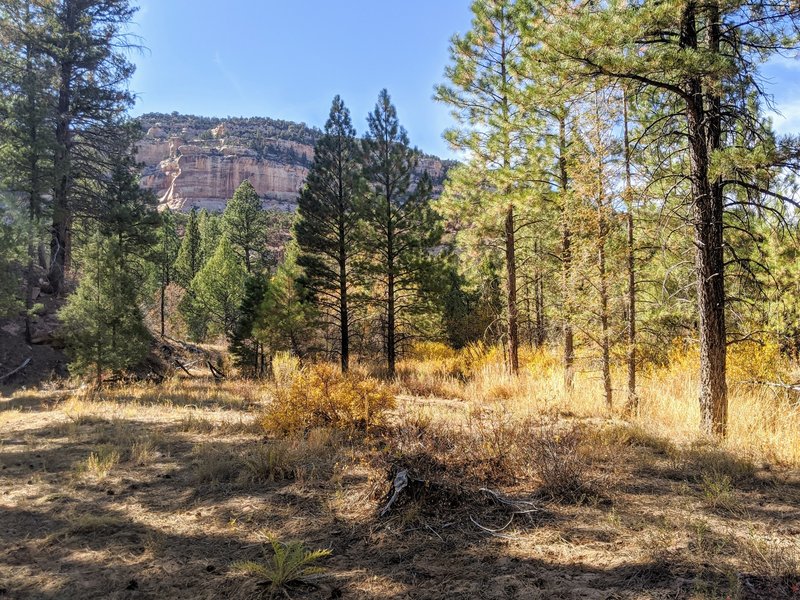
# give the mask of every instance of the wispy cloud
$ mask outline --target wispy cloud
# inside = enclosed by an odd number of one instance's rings
[[[231,88],[235,91],[241,100],[245,100],[246,96],[245,91],[238,78],[231,70],[227,68],[221,56],[220,52],[216,49],[213,59],[213,63],[216,67],[229,83]]]
[[[775,130],[779,133],[784,134],[796,134],[800,133],[800,100],[785,102],[778,102],[776,105],[777,112],[771,113]]]

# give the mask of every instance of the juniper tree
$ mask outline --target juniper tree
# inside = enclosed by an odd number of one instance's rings
[[[409,147],[407,132],[400,124],[388,93],[385,89],[380,92],[375,109],[368,117],[368,131],[364,142],[365,148],[364,171],[371,188],[363,212],[365,255],[373,257],[363,265],[375,305],[379,307],[383,318],[384,344],[388,375],[394,376],[398,350],[415,332],[414,317],[426,312],[436,272],[432,250],[441,242],[442,229],[438,215],[430,205],[431,183],[426,172],[416,181],[411,180],[418,162],[419,152]]]
[[[294,227],[294,237],[300,250],[297,262],[304,269],[306,286],[313,297],[326,332],[333,328],[338,339],[338,351],[342,371],[348,371],[350,351],[350,329],[353,319],[351,289],[354,283],[352,275],[353,258],[359,251],[359,239],[357,227],[360,215],[360,204],[365,188],[361,171],[359,146],[349,112],[340,97],[336,96],[333,100],[323,136],[316,143],[313,163],[298,201],[298,219]]]

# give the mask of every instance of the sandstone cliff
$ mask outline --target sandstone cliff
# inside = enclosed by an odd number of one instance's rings
[[[138,146],[137,159],[144,164],[141,185],[157,194],[160,205],[185,212],[194,207],[221,212],[240,183],[248,178],[262,198],[265,208],[292,211],[296,206],[297,197],[313,160],[313,146],[320,134],[319,130],[301,124],[264,118],[239,118],[220,119],[173,114],[146,114],[139,118],[147,133]],[[420,162],[420,171],[427,170],[434,181],[435,191],[439,192],[450,163],[426,155]]]

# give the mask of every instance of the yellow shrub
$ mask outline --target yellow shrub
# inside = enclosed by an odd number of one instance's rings
[[[300,368],[300,363],[297,357],[288,352],[277,352],[273,358],[272,363],[272,370],[274,379],[278,385],[289,385]]]
[[[460,360],[462,372],[465,376],[470,377],[475,375],[485,368],[489,366],[503,363],[503,351],[501,347],[497,346],[489,346],[480,341],[469,344],[460,351]]]
[[[758,381],[775,381],[788,370],[787,359],[781,354],[779,345],[771,341],[764,343],[753,341],[746,341],[730,345],[727,350],[727,379],[729,384]],[[679,340],[674,340],[669,355],[669,360],[672,368],[678,367],[696,370],[699,366],[699,348],[695,345],[687,345]]]
[[[556,353],[545,347],[541,348],[537,348],[529,346],[521,346],[519,352],[519,361],[521,366],[526,369],[532,374],[538,376],[543,376],[546,374],[562,367],[562,361],[560,356]]]
[[[457,351],[445,344],[440,342],[426,341],[413,342],[411,349],[410,356],[414,360],[425,361],[446,362],[457,358]]]
[[[750,341],[729,345],[727,353],[727,367],[728,381],[733,383],[751,381],[776,381],[788,368],[787,361],[781,354],[779,345],[773,342],[760,343]]]
[[[312,365],[295,372],[288,386],[277,386],[273,400],[261,418],[261,424],[269,432],[282,432],[305,431],[317,427],[364,429],[383,423],[386,411],[394,407],[395,399],[390,388],[373,378],[351,373],[343,374],[335,367],[329,364],[323,363]]]

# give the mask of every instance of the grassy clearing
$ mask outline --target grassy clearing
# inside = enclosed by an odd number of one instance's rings
[[[475,355],[473,374],[466,379],[424,360],[406,361],[394,388],[353,386],[331,379],[341,402],[326,406],[321,395],[304,396],[297,364],[280,365],[276,384],[237,381],[220,384],[195,379],[53,396],[51,392],[25,392],[25,408],[20,397],[0,400],[0,415],[4,420],[0,458],[0,530],[9,533],[0,551],[0,581],[13,598],[163,597],[176,598],[258,598],[270,593],[308,599],[397,597],[446,598],[795,598],[800,585],[800,476],[790,456],[797,441],[779,440],[776,432],[718,444],[665,425],[679,412],[643,398],[641,416],[626,421],[591,398],[594,382],[582,377],[572,400],[558,397],[558,361],[544,355],[516,381],[504,376],[496,362],[480,362]],[[305,402],[314,419],[301,427],[279,426],[289,404]],[[390,483],[402,469],[409,473],[407,493],[382,517],[378,514],[390,499]],[[303,556],[316,549],[330,550],[322,577],[308,579]],[[431,390],[424,398],[407,393],[419,379]],[[318,409],[345,408],[345,418],[335,422]],[[380,416],[363,403],[374,393]],[[281,552],[262,542],[267,530]]]

